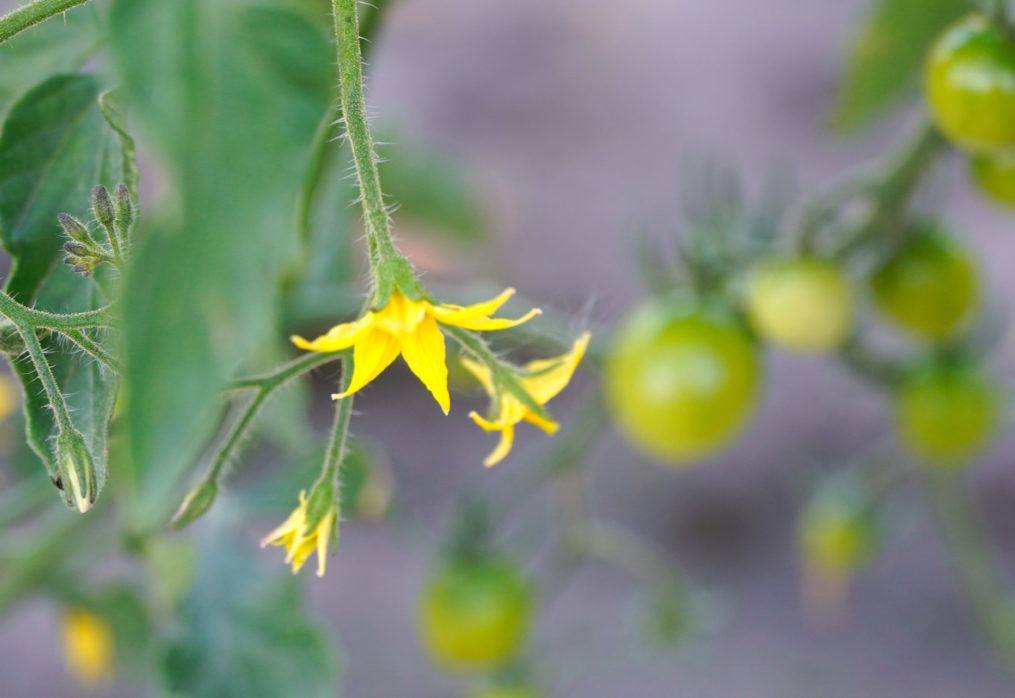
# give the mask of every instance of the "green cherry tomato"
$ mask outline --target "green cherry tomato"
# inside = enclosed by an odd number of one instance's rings
[[[958,467],[979,453],[990,440],[999,416],[999,397],[993,384],[974,367],[966,365],[944,364],[930,364],[915,371],[905,379],[899,389],[896,401],[896,417],[901,438],[910,449],[929,464],[944,467]]]
[[[819,500],[806,507],[800,522],[800,550],[804,563],[808,568],[827,573],[844,574],[854,571],[867,560],[875,544],[875,529],[872,516],[853,502],[840,500]]]
[[[997,156],[979,156],[972,159],[971,164],[973,178],[980,190],[984,192],[997,202],[1011,206],[1015,206],[1015,155],[1010,154]]]
[[[491,686],[479,690],[469,694],[469,698],[543,698],[542,694],[538,693],[532,688],[525,686],[513,686],[509,687],[497,686]]]
[[[994,152],[1015,147],[1015,42],[1005,31],[983,15],[972,14],[954,24],[939,39],[930,52],[925,75],[927,97],[931,114],[941,131],[956,145],[971,152]]]
[[[665,462],[676,463],[703,456],[722,447],[735,437],[751,414],[758,388],[761,369],[756,345],[738,319],[726,310],[695,303],[650,302],[635,311],[619,330],[606,365],[607,398],[615,420],[637,448]]]
[[[750,281],[747,296],[747,312],[755,331],[765,340],[794,352],[806,354],[818,354],[833,351],[845,340],[853,325],[853,293],[851,283],[840,267],[832,263],[814,259],[801,258],[763,262],[755,270]]]
[[[489,560],[449,561],[438,567],[426,583],[421,597],[420,626],[422,641],[435,660],[448,668],[469,669],[491,669],[502,665],[518,654],[527,638],[533,619],[534,602],[532,589],[517,567],[507,560]]]
[[[879,269],[871,278],[871,288],[875,304],[882,313],[902,328],[927,341],[939,341],[950,337],[967,325],[974,315],[980,300],[980,285],[977,267],[969,254],[953,239],[930,226],[922,226],[913,231],[894,257]]]

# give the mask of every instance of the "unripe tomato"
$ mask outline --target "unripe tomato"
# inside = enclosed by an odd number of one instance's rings
[[[938,127],[956,145],[972,152],[994,152],[1015,147],[1015,43],[1005,30],[983,15],[972,14],[954,24],[939,39],[931,51],[926,68],[925,81],[930,111]]]
[[[851,283],[840,267],[832,263],[814,259],[801,258],[764,262],[755,270],[749,285],[747,297],[747,311],[753,327],[761,337],[788,350],[806,354],[826,353],[835,349],[845,340],[853,325],[853,295]]]
[[[472,669],[491,669],[502,665],[513,658],[522,648],[532,624],[534,604],[532,589],[517,567],[506,560],[477,560],[449,561],[439,566],[426,583],[421,597],[420,626],[423,643],[436,661],[449,668]]]
[[[974,316],[980,297],[980,288],[977,268],[969,254],[952,239],[932,228],[924,226],[913,232],[894,257],[878,270],[870,280],[875,304],[889,318],[902,328],[926,340],[935,341],[946,339],[962,329]]]
[[[533,688],[525,686],[513,686],[509,687],[497,686],[490,686],[469,694],[469,698],[543,698],[541,693],[536,692]]]
[[[998,395],[992,383],[974,367],[959,364],[935,363],[920,368],[907,377],[900,387],[896,401],[896,416],[901,439],[912,451],[932,465],[957,467],[980,452],[988,442],[998,421],[1000,404]]]
[[[974,180],[982,191],[991,196],[994,200],[1007,205],[1015,206],[1015,156],[1011,155],[1001,156],[980,156],[973,159],[971,164]]]
[[[619,330],[606,365],[606,384],[608,403],[617,422],[636,447],[665,462],[679,462],[705,455],[728,443],[741,429],[751,412],[758,389],[760,369],[757,347],[738,319],[726,310],[696,303],[650,302],[635,311]]]

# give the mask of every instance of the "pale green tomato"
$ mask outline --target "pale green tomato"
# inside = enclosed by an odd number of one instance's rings
[[[754,272],[750,281],[747,296],[747,311],[753,327],[762,338],[787,350],[803,354],[820,354],[834,351],[847,337],[853,326],[854,310],[854,296],[851,282],[838,265],[816,259],[800,258],[762,262]]]
[[[1015,148],[1015,43],[1009,33],[981,14],[971,14],[945,31],[931,50],[925,72],[925,85],[930,112],[939,129],[956,145],[970,152],[993,153]]]
[[[938,467],[961,467],[985,448],[994,433],[999,417],[999,396],[993,384],[974,367],[965,365],[929,364],[911,373],[903,382],[896,398],[896,418],[901,439],[912,451],[930,465]]]
[[[619,329],[607,361],[605,376],[608,404],[619,427],[638,449],[664,462],[675,464],[704,456],[725,446],[735,438],[751,415],[760,382],[761,369],[756,345],[738,319],[728,311],[695,303],[649,302],[635,311]]]
[[[449,561],[437,568],[425,585],[420,602],[420,629],[423,643],[435,660],[448,668],[471,669],[490,669],[501,666],[516,656],[528,636],[533,621],[534,603],[532,588],[515,564],[502,560],[477,560],[473,561]]]
[[[871,278],[871,288],[875,304],[881,312],[900,327],[925,340],[936,341],[947,339],[966,327],[975,314],[980,300],[980,286],[978,270],[972,258],[955,240],[933,228],[924,226],[913,232],[895,256],[877,271]]]
[[[1007,155],[1005,156],[980,156],[972,159],[971,166],[974,180],[980,190],[986,193],[995,201],[1011,206],[1015,206],[1015,155]]]

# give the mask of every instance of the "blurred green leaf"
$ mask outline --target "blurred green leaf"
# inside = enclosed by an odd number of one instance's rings
[[[194,698],[276,698],[280,696],[331,697],[338,695],[340,664],[334,644],[325,631],[311,622],[303,611],[296,579],[281,566],[270,576],[236,545],[235,537],[218,535],[219,543],[206,546],[202,551],[198,574],[191,594],[180,608],[181,635],[169,648],[164,662],[167,691]]]
[[[383,140],[395,140],[394,144],[384,147],[385,161],[379,166],[385,192],[398,207],[397,217],[421,223],[434,232],[446,235],[459,242],[475,242],[481,239],[484,231],[482,209],[478,196],[461,165],[439,151],[411,145],[382,135]]]
[[[124,339],[128,392],[125,421],[133,495],[130,516],[143,526],[164,521],[170,515],[182,477],[214,427],[219,390],[225,378],[275,332],[279,273],[297,249],[291,221],[296,192],[317,123],[328,106],[334,75],[334,54],[327,34],[300,14],[264,4],[194,0],[114,0],[109,14],[113,55],[142,135],[151,142],[167,169],[172,193],[164,217],[157,225],[145,219],[126,279]]]
[[[122,175],[121,179],[133,196],[137,196],[139,181],[139,174],[136,162],[136,150],[134,140],[128,129],[126,96],[121,89],[113,89],[102,93],[99,97],[99,103],[100,109],[107,123],[116,134],[119,140],[122,157],[120,168]]]
[[[101,34],[101,26],[95,6],[88,4],[63,13],[61,17],[43,23],[18,35],[0,46],[0,64],[18,67],[0,71],[0,113],[25,90],[57,72],[72,72],[98,44]]]
[[[92,185],[120,175],[113,163],[115,146],[98,107],[99,81],[93,76],[73,75],[51,77],[27,93],[13,105],[0,133],[0,236],[14,263],[6,283],[7,290],[24,302],[33,302],[39,308],[59,312],[78,312],[107,302],[94,280],[84,279],[57,261],[63,254],[64,233],[57,223],[57,214],[66,211],[78,213],[87,206]],[[105,481],[108,426],[116,396],[117,378],[64,340],[51,335],[41,338],[49,362],[64,393],[76,427],[84,434],[96,464],[99,488]],[[54,479],[58,471],[52,451],[57,431],[53,415],[39,385],[34,368],[26,355],[12,361],[12,369],[23,384],[27,440]]]
[[[968,0],[877,0],[867,22],[855,39],[847,61],[846,72],[832,116],[832,124],[838,130],[845,132],[854,131],[866,125],[917,83],[925,56],[935,38],[950,23],[972,9]]]

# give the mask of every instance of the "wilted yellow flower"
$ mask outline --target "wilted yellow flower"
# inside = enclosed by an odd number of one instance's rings
[[[106,619],[90,611],[77,607],[67,608],[63,621],[62,632],[65,656],[69,670],[80,683],[90,689],[111,683],[115,673],[115,648],[113,631]]]
[[[353,347],[353,373],[349,387],[345,392],[333,395],[333,399],[341,399],[358,391],[375,378],[401,354],[409,367],[430,391],[446,414],[450,406],[444,338],[439,328],[440,324],[481,331],[506,329],[525,322],[541,312],[535,308],[519,319],[489,318],[513,294],[515,289],[508,289],[490,301],[467,307],[447,304],[434,304],[424,299],[411,300],[396,288],[387,304],[380,310],[368,312],[356,321],[335,326],[326,334],[312,341],[296,336],[291,338],[295,345],[309,351],[333,352]]]
[[[524,420],[534,424],[551,435],[560,427],[557,423],[546,419],[531,410],[513,394],[495,385],[489,367],[469,358],[462,358],[463,364],[478,380],[494,402],[493,415],[491,419],[484,418],[474,411],[469,416],[485,431],[501,431],[501,441],[483,462],[488,467],[500,462],[509,452],[513,443],[515,425]],[[540,405],[544,405],[564,389],[571,379],[588,346],[591,333],[585,332],[576,340],[570,352],[559,357],[534,361],[528,364],[519,380],[521,387]]]
[[[291,565],[293,573],[297,574],[313,551],[317,549],[318,565],[317,576],[324,577],[327,554],[333,539],[337,517],[336,508],[332,504],[313,531],[308,531],[308,500],[304,489],[299,495],[300,504],[283,523],[262,539],[261,548],[271,544],[285,547],[287,552],[286,563]]]

